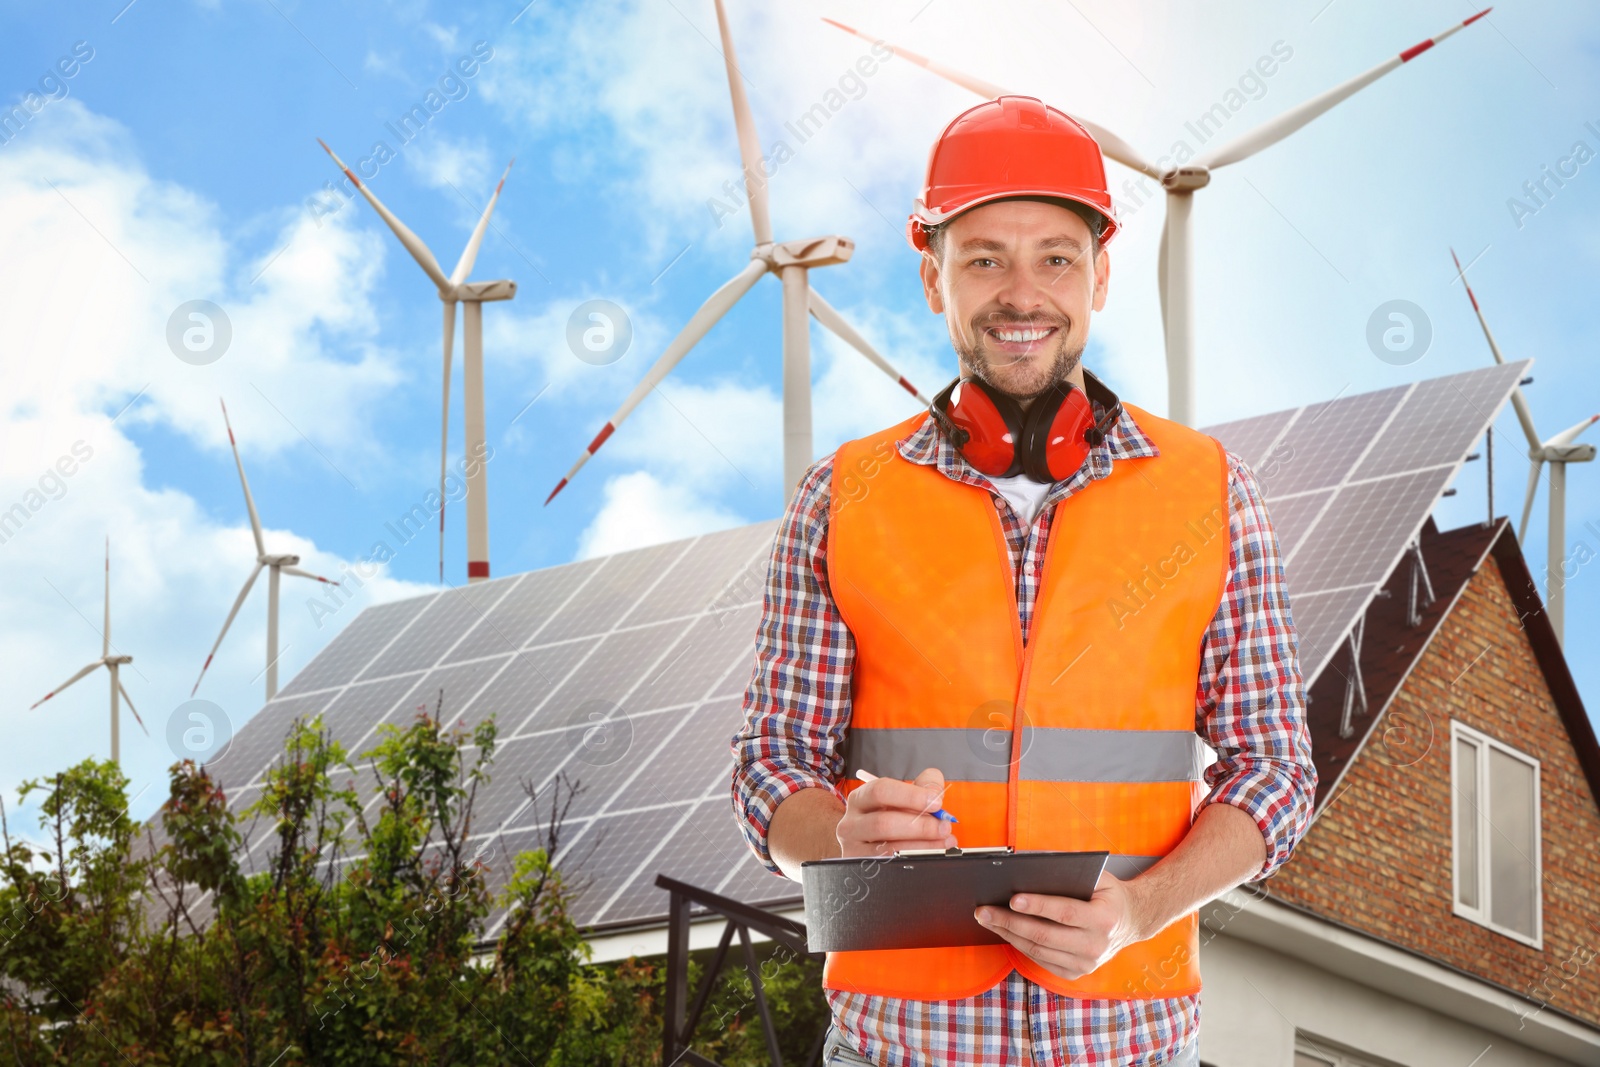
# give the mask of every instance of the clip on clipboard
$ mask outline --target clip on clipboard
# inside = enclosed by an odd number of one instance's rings
[[[1016,893],[1035,893],[1089,900],[1107,860],[1108,852],[1015,851],[1009,846],[898,851],[887,857],[832,858],[805,862],[801,866],[808,948],[813,952],[946,947],[1005,943],[1003,938],[980,925],[973,916],[981,905],[1005,907]]]

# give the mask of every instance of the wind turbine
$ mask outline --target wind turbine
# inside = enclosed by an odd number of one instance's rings
[[[1528,404],[1519,386],[1512,389],[1511,400],[1529,445],[1528,455],[1531,463],[1524,507],[1518,532],[1519,542],[1525,542],[1527,528],[1534,502],[1542,466],[1549,463],[1549,519],[1548,523],[1546,613],[1559,640],[1563,640],[1564,597],[1563,563],[1566,557],[1565,518],[1566,467],[1568,463],[1593,461],[1597,455],[1595,445],[1576,443],[1576,439],[1600,418],[1594,415],[1543,441],[1537,434]],[[1501,365],[1506,361],[1490,329],[1483,312],[1464,275],[1458,258],[1452,249],[1452,257],[1494,358]]]
[[[437,288],[443,307],[443,375],[441,431],[439,576],[443,582],[449,399],[456,304],[464,304],[464,404],[467,502],[468,583],[487,580],[490,575],[489,561],[482,341],[482,303],[514,298],[517,286],[513,280],[468,282],[479,248],[514,158],[498,183],[453,271],[447,278],[429,248],[376,198],[375,196],[321,139],[322,147],[381,217]]]
[[[133,656],[124,654],[111,654],[110,648],[109,542],[109,536],[106,540],[104,625],[102,635],[102,657],[84,667],[29,708],[36,708],[101,666],[107,667],[110,677],[110,729],[112,762],[120,764],[119,698],[126,700],[130,711],[148,737],[148,731],[119,677],[120,666],[132,663]]]
[[[191,697],[196,692],[220,645],[262,569],[269,568],[267,636],[266,699],[271,701],[277,692],[278,627],[280,575],[287,574],[337,586],[339,583],[299,568],[300,556],[292,554],[268,554],[265,549],[261,524],[241,461],[224,403],[222,408],[229,439],[242,485],[257,552],[255,565],[234,603],[191,691]]]
[[[1281,140],[1363,88],[1489,13],[1489,7],[1438,35],[1414,45],[1369,70],[1281,114],[1237,138],[1199,154],[1192,160],[1169,166],[1153,164],[1121,137],[1080,115],[1072,114],[1098,141],[1105,156],[1159,181],[1166,192],[1166,213],[1158,262],[1158,276],[1168,369],[1168,418],[1190,426],[1194,420],[1193,302],[1191,216],[1193,194],[1209,184],[1212,171],[1247,158]],[[890,45],[895,54],[987,99],[1012,93],[990,82],[970,76],[905,49]],[[876,44],[876,38],[826,17],[827,23]]]
[[[714,0],[755,240],[749,263],[704,302],[548,496],[547,505],[640,403],[692,348],[767,272],[779,276],[782,286],[784,480],[786,492],[794,491],[812,460],[812,434],[809,314],[925,404],[930,402],[809,285],[809,269],[847,262],[853,253],[854,241],[837,235],[774,243],[769,217],[766,177],[761,168],[760,142],[741,79],[722,0]]]

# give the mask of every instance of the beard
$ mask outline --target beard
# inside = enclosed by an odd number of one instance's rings
[[[1055,351],[1044,361],[1038,354],[1021,359],[1004,353],[991,353],[986,344],[987,328],[975,328],[964,337],[952,336],[952,342],[964,372],[982,380],[990,387],[1020,400],[1030,400],[1058,382],[1065,382],[1080,362],[1087,342],[1069,348],[1067,323],[1060,321],[1050,322],[1038,319],[998,320],[993,314],[984,316],[987,326],[1015,323],[1018,327],[1029,325],[1057,325]]]

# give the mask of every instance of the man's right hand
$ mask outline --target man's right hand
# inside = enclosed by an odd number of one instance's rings
[[[844,857],[889,855],[896,850],[947,848],[955,846],[957,841],[948,824],[930,814],[941,806],[945,784],[941,771],[928,767],[911,782],[890,778],[880,778],[860,784],[848,794],[845,813],[837,825],[836,834]]]

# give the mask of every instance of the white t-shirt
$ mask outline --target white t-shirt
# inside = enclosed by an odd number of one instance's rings
[[[988,476],[988,480],[1011,504],[1028,526],[1032,524],[1053,484],[1034,481],[1025,474],[1019,474],[1011,477],[1000,477]]]

